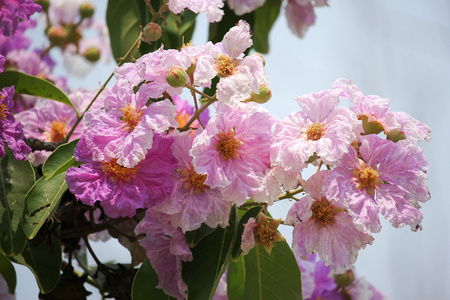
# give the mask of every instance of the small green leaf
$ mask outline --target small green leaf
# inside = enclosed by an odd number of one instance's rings
[[[269,34],[271,29],[279,14],[282,3],[282,0],[273,0],[269,1],[266,1],[264,5],[255,11],[255,17],[254,22],[252,28],[253,36],[252,36],[254,44],[253,47],[257,52],[264,53],[268,53],[269,49]]]
[[[224,228],[219,227],[212,233],[203,238],[195,247],[191,249],[193,256],[193,260],[189,262],[183,262],[182,269],[183,279],[188,287],[188,299],[211,299],[222,275],[226,269],[229,261],[231,248],[234,242],[237,224],[237,218],[236,207],[232,206],[228,227]]]
[[[245,282],[245,256],[240,256],[238,262],[230,262],[228,266],[227,273],[227,290],[228,300],[244,300]]]
[[[256,299],[261,300],[268,299],[272,300],[277,299],[281,300],[286,299],[302,299],[301,278],[300,270],[298,266],[297,262],[291,249],[286,242],[277,242],[270,255],[266,252],[262,245],[257,245],[244,257],[245,267],[245,286],[244,299],[249,300]]]
[[[48,180],[42,177],[33,185],[26,197],[25,202],[22,221],[23,226],[23,230],[28,238],[33,239],[36,235],[43,224],[51,217],[58,206],[63,193],[68,189],[65,177],[66,173],[64,172],[57,175]]]
[[[21,253],[25,245],[26,237],[23,231],[21,222],[24,206],[25,199],[26,195],[35,182],[35,175],[34,170],[29,161],[16,160],[10,149],[5,146],[6,154],[0,160],[0,238],[1,236],[0,244],[3,251],[7,256],[13,256]]]
[[[15,269],[11,262],[10,261],[2,251],[0,249],[0,273],[3,277],[8,285],[8,289],[10,294],[14,294],[16,285],[16,274]]]
[[[256,217],[263,208],[262,206],[257,206],[259,207],[254,207],[249,210],[243,215],[239,221],[239,223],[237,229],[236,237],[234,246],[232,250],[232,259],[234,260],[238,258],[241,255],[242,251],[241,249],[242,235],[244,231],[245,225],[251,217],[252,217],[256,219]]]
[[[38,245],[32,245],[37,242],[35,240],[27,241],[25,248],[21,254],[10,258],[15,262],[21,264],[29,268],[33,273],[39,286],[41,293],[45,294],[51,292],[58,284],[60,276],[60,270],[62,258],[60,239],[54,234],[48,231],[43,235],[42,240]]]
[[[191,248],[195,247],[198,243],[200,241],[205,237],[207,236],[216,230],[216,228],[212,228],[206,225],[207,224],[202,224],[202,226],[198,229],[193,231],[189,231],[185,233],[185,237],[188,244]]]
[[[58,101],[68,105],[75,109],[78,116],[77,110],[70,100],[67,95],[52,83],[44,79],[16,71],[5,71],[2,73],[0,73],[0,89],[4,87],[15,86],[15,92],[23,94],[36,96],[41,97],[46,99],[50,99]]]
[[[74,150],[79,140],[78,139],[66,144],[60,145],[48,158],[44,163],[42,171],[45,178],[47,180],[60,173],[65,172],[71,167],[81,165],[76,160],[74,156]]]
[[[132,291],[132,300],[146,300],[150,299],[159,300],[170,300],[176,298],[169,296],[163,292],[163,290],[156,288],[159,282],[158,276],[152,267],[150,262],[147,258],[143,263],[136,274],[133,282]]]

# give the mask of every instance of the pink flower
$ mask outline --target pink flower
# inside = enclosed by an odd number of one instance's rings
[[[235,14],[239,16],[253,11],[257,9],[259,7],[263,6],[266,0],[228,0],[227,3],[229,7],[233,10]]]
[[[33,0],[0,0],[0,28],[2,28],[2,33],[6,36],[10,36],[14,35],[18,27],[21,20],[29,20],[29,17],[36,12],[41,12],[43,8],[39,5],[35,4]]]
[[[359,250],[367,245],[372,243],[373,239],[368,233],[359,231],[353,222],[351,215],[346,212],[345,206],[325,197],[325,195],[321,192],[325,178],[332,172],[327,170],[318,172],[309,178],[304,187],[304,190],[308,195],[302,198],[292,206],[285,221],[286,224],[295,225],[293,233],[293,250],[295,254],[301,257],[305,257],[310,254],[317,253],[321,259],[325,261],[326,265],[331,265],[331,269],[336,273],[343,273],[355,263]]]
[[[162,289],[167,294],[178,299],[186,299],[186,295],[187,287],[182,278],[182,261],[190,261],[193,259],[192,254],[181,230],[172,226],[167,215],[158,212],[152,209],[148,209],[143,220],[137,226],[135,230],[136,234],[147,234],[144,238],[139,241],[141,245],[146,249],[148,257],[159,279],[159,283],[156,287]]]
[[[5,141],[10,149],[17,160],[27,160],[25,155],[30,153],[31,149],[25,142],[25,138],[23,132],[23,125],[18,121],[16,121],[14,116],[12,112],[14,104],[13,95],[14,97],[14,87],[3,88],[0,92],[0,157],[5,156]]]
[[[422,154],[422,150],[416,146],[406,141],[394,142],[382,139],[376,135],[360,136],[361,145],[358,152],[350,145],[348,153],[344,155],[341,162],[326,179],[324,186],[326,199],[332,199],[348,207],[356,222],[364,229],[374,232],[380,231],[381,225],[378,216],[378,211],[395,227],[411,226],[412,230],[419,230],[422,217],[419,202],[426,202],[430,197],[425,181],[427,177],[426,172],[428,168],[426,159]]]
[[[159,205],[155,209],[170,215],[170,219],[173,226],[180,227],[183,232],[194,230],[199,228],[203,222],[210,227],[214,228],[219,225],[222,227],[227,227],[231,207],[231,203],[222,197],[221,191],[217,188],[212,188],[204,183],[208,175],[197,174],[192,163],[192,157],[188,154],[191,147],[191,137],[187,132],[182,134],[175,134],[175,141],[171,146],[171,150],[177,161],[176,171],[172,172],[172,177],[174,184],[171,195]]]
[[[151,103],[148,107],[146,104],[149,98],[146,87],[142,86],[138,92],[134,94],[132,88],[123,81],[119,81],[112,89],[111,93],[105,97],[105,110],[89,110],[84,117],[83,123],[86,128],[86,142],[89,146],[94,161],[109,161],[113,159],[117,159],[117,163],[128,168],[132,168],[138,164],[146,155],[147,151],[153,146],[152,137],[154,133],[163,133],[171,127],[176,129],[177,125],[175,120],[176,108],[168,99],[159,102]]]
[[[302,39],[308,28],[312,25],[314,25],[316,16],[314,12],[314,8],[310,0],[305,1],[299,0],[289,0],[287,5],[285,11],[286,16],[290,30],[296,35]]]
[[[192,149],[190,153],[193,157],[193,164],[197,173],[208,175],[204,183],[212,188],[218,187],[222,188],[224,197],[237,205],[242,205],[247,199],[263,189],[264,174],[270,163],[269,155],[271,131],[273,120],[270,115],[256,104],[247,104],[240,106],[230,107],[226,105],[218,105],[216,115],[211,118],[205,130],[194,139]]]
[[[271,156],[272,164],[277,165],[288,171],[301,172],[306,165],[310,157],[319,157],[326,164],[336,164],[345,152],[347,152],[348,145],[352,142],[355,137],[354,131],[357,121],[356,117],[348,108],[342,107],[336,107],[339,103],[339,92],[335,90],[327,90],[317,93],[309,94],[296,98],[303,111],[292,113],[277,125],[274,134],[273,144],[271,148]]]
[[[77,160],[85,163],[78,168],[72,167],[67,171],[66,178],[69,189],[77,199],[88,205],[93,206],[98,200],[107,215],[112,218],[123,217],[133,217],[137,209],[151,207],[161,202],[170,193],[172,186],[170,175],[175,168],[176,161],[170,151],[171,139],[154,135],[154,146],[147,152],[143,160],[130,169],[117,163],[117,159],[98,162],[92,160],[92,154],[83,136],[79,142],[74,153]]]
[[[209,22],[217,22],[221,20],[224,13],[221,9],[224,5],[222,0],[170,0],[168,4],[169,8],[173,13],[178,14],[182,12],[186,8],[198,14],[199,13],[205,12],[208,18]]]
[[[180,97],[178,95],[174,95],[172,98],[175,105],[176,105],[177,109],[176,121],[178,122],[179,127],[183,127],[191,118],[195,114],[194,107],[189,104],[188,101],[184,100]],[[200,114],[200,120],[202,124],[206,126],[210,118],[208,108]],[[198,120],[195,120],[190,127],[193,128],[199,128],[200,126]],[[190,135],[193,136],[193,133]]]

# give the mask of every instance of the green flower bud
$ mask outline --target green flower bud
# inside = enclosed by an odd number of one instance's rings
[[[48,29],[47,34],[48,37],[52,45],[59,46],[64,44],[67,38],[67,33],[63,26],[56,25],[58,26],[53,26]]]
[[[244,102],[254,102],[260,104],[266,103],[267,102],[271,99],[272,95],[270,87],[267,84],[263,83],[260,87],[260,93],[258,94],[251,92],[251,97],[245,100]]]
[[[82,3],[79,10],[82,18],[90,18],[94,15],[95,9],[95,8],[92,4],[88,3]]]
[[[151,42],[156,41],[159,39],[160,39],[162,31],[160,26],[158,24],[154,23],[148,23],[143,29],[143,35],[142,37],[143,41],[150,43]]]
[[[50,4],[49,0],[35,0],[34,2],[39,5],[42,6],[42,10],[45,12],[47,12]]]
[[[362,120],[362,125],[364,132],[365,135],[372,134],[377,134],[383,131],[384,131],[384,129],[382,125],[375,120],[370,120],[374,118],[372,117],[368,117],[364,115],[365,116],[360,116],[359,119]]]
[[[101,55],[99,49],[94,47],[91,47],[86,50],[83,55],[87,60],[91,62],[95,62],[99,60]]]
[[[255,53],[251,55],[255,55],[258,56],[261,60],[264,67],[265,65],[265,60],[263,56],[264,55],[262,55],[258,53]]]
[[[166,73],[165,78],[167,83],[171,86],[176,88],[181,87],[185,85],[187,81],[187,75],[186,71],[182,68],[178,66],[177,66],[170,68]]]
[[[344,288],[351,285],[354,281],[355,277],[353,271],[350,269],[348,270],[342,274],[338,274],[334,276],[335,281],[339,289],[340,288]]]
[[[397,129],[392,129],[394,130],[389,131],[387,135],[387,140],[390,140],[396,143],[397,142],[401,140],[405,140],[406,138],[406,136],[403,131],[401,131]]]

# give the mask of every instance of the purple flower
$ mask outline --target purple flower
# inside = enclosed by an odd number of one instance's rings
[[[420,206],[419,202],[426,202],[430,197],[425,181],[427,177],[426,172],[428,168],[427,162],[420,148],[406,141],[400,141],[396,143],[381,138],[375,135],[360,136],[361,145],[358,152],[350,145],[348,153],[344,155],[339,165],[327,176],[324,186],[324,191],[327,198],[335,200],[349,207],[349,212],[353,215],[356,222],[364,229],[374,232],[380,231],[381,225],[378,216],[378,211],[395,227],[411,226],[412,230],[419,230],[423,214],[419,210]]]
[[[273,119],[268,113],[256,104],[246,104],[241,106],[230,107],[226,105],[217,105],[216,114],[210,120],[205,130],[194,139],[192,149],[190,153],[193,157],[193,163],[197,173],[208,175],[205,184],[213,188],[218,187],[222,188],[223,196],[231,202],[241,205],[250,197],[262,190],[266,170],[270,165],[270,142]]]
[[[266,0],[228,0],[227,3],[229,7],[233,10],[235,14],[239,16],[244,14],[249,13],[255,10],[259,7],[263,6]]]
[[[40,12],[42,9],[41,5],[35,4],[33,0],[0,0],[0,28],[2,28],[3,35],[8,36],[14,35],[16,31],[21,20],[29,20],[29,17],[36,12]]]
[[[352,142],[355,137],[354,131],[356,127],[357,120],[355,115],[347,108],[343,107],[336,107],[339,103],[339,92],[336,90],[328,90],[317,93],[310,94],[295,98],[303,111],[292,113],[277,125],[274,134],[273,144],[271,150],[271,156],[272,164],[277,165],[288,171],[301,172],[306,165],[307,161],[313,156],[317,156],[326,164],[336,164],[345,152],[347,152],[348,145]]]
[[[173,140],[155,135],[153,147],[147,152],[143,160],[130,169],[117,163],[117,159],[98,162],[92,160],[92,154],[83,136],[79,142],[74,153],[77,160],[85,163],[78,168],[72,167],[67,171],[66,178],[69,188],[76,198],[86,204],[93,206],[98,200],[107,215],[112,218],[123,217],[133,217],[139,208],[151,207],[161,202],[170,193],[172,186],[170,175],[175,168],[175,159],[171,153],[170,148]]]
[[[191,118],[195,114],[194,107],[189,104],[188,101],[182,99],[177,95],[172,96],[173,101],[177,108],[177,112],[176,119],[179,125],[179,127],[183,127]],[[208,108],[200,114],[200,120],[202,124],[206,126],[210,118]],[[200,126],[198,120],[195,120],[190,127],[193,128],[199,128]],[[190,135],[193,136],[193,133]]]
[[[0,54],[0,73],[4,71],[4,68],[6,60],[4,56]]]
[[[214,228],[219,225],[222,227],[227,227],[231,207],[231,203],[222,197],[221,191],[217,188],[212,188],[204,183],[208,175],[197,174],[192,163],[192,157],[188,154],[191,147],[191,138],[187,131],[184,134],[175,134],[175,141],[171,146],[171,150],[177,161],[176,171],[172,172],[172,177],[174,184],[171,195],[154,209],[169,214],[172,225],[176,227],[180,227],[183,232],[194,230],[199,228],[203,222],[210,227]]]
[[[314,12],[314,8],[310,0],[305,1],[293,0],[289,0],[287,5],[285,11],[286,16],[290,30],[296,35],[302,39],[308,28],[315,23],[316,16]],[[298,3],[302,1],[304,3]]]
[[[138,164],[146,155],[147,151],[151,148],[153,143],[152,139],[153,133],[163,133],[171,127],[176,129],[177,125],[175,120],[176,108],[168,99],[158,102],[146,105],[149,98],[146,88],[144,86],[135,94],[130,86],[126,84],[126,81],[118,81],[109,94],[104,99],[105,109],[88,111],[84,118],[83,123],[86,128],[86,142],[89,146],[94,161],[109,161],[113,159],[117,159],[117,163],[128,168],[132,168]]]
[[[367,245],[372,243],[373,239],[368,233],[359,231],[354,223],[350,214],[346,212],[345,206],[333,200],[328,200],[322,192],[323,183],[326,177],[331,171],[326,170],[317,173],[310,177],[304,186],[304,190],[308,195],[302,198],[292,206],[285,221],[286,224],[295,225],[293,233],[293,250],[295,254],[301,257],[306,257],[310,254],[317,253],[322,260],[324,260],[327,265],[331,265],[331,269],[336,273],[342,273],[349,269],[355,262],[358,255],[359,250]]]
[[[198,14],[198,13],[205,12],[209,22],[217,22],[221,20],[224,13],[220,8],[222,8],[224,4],[222,0],[170,0],[168,4],[170,11],[175,14],[179,14],[186,8]]]
[[[147,234],[144,238],[139,241],[142,247],[146,249],[147,255],[160,281],[156,287],[162,290],[167,294],[178,299],[186,299],[186,295],[187,287],[182,278],[182,261],[190,261],[193,259],[192,254],[181,230],[172,226],[167,215],[158,212],[152,209],[148,209],[143,220],[137,226],[135,230],[136,234]]]
[[[31,153],[31,148],[24,142],[23,126],[20,122],[16,122],[12,111],[14,103],[13,97],[14,95],[14,87],[8,87],[2,89],[0,93],[0,157],[5,156],[5,141],[17,160],[27,160],[25,155]]]

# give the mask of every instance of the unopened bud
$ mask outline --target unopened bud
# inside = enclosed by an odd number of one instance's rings
[[[149,43],[157,40],[160,39],[162,31],[160,26],[158,24],[154,23],[148,23],[143,29],[143,34],[142,38],[144,41]]]
[[[83,55],[87,60],[91,62],[95,62],[99,60],[101,55],[99,49],[94,47],[91,47],[86,50]]]
[[[364,132],[365,135],[373,134],[377,134],[383,131],[384,131],[384,129],[382,125],[373,117],[368,117],[364,115],[362,116],[360,116],[359,119],[362,120],[362,125]]]
[[[95,8],[92,4],[88,3],[82,3],[79,10],[82,18],[90,18],[94,15],[95,9]]]
[[[52,45],[58,46],[62,45],[66,41],[67,35],[67,33],[63,26],[56,25],[58,26],[53,26],[48,29],[47,34],[48,37]]]
[[[45,12],[47,12],[50,4],[49,0],[35,0],[35,3],[41,6],[42,6],[42,10]]]
[[[348,270],[342,274],[338,274],[334,276],[334,278],[338,288],[344,288],[351,285],[354,281],[355,277],[353,271],[350,269]]]
[[[394,130],[389,131],[387,135],[387,140],[389,140],[395,142],[395,143],[401,140],[405,140],[406,138],[406,136],[403,131],[401,131],[397,129],[392,129]]]
[[[266,103],[267,102],[271,99],[272,95],[270,87],[267,84],[263,83],[260,87],[259,92],[261,93],[257,94],[251,91],[251,97],[245,100],[244,102],[254,102],[260,104]]]
[[[265,60],[263,56],[264,55],[262,55],[258,53],[255,53],[251,55],[255,55],[258,56],[261,60],[264,67],[265,65]]]
[[[187,75],[186,71],[182,68],[178,66],[177,66],[170,68],[166,73],[165,78],[167,83],[171,86],[176,88],[181,87],[185,85],[187,81]]]
[[[188,70],[187,68],[186,72],[188,75],[193,75],[196,69],[196,64],[192,63],[190,67],[188,67]]]

